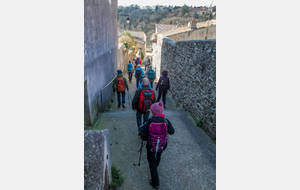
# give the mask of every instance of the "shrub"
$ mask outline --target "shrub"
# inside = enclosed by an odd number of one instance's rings
[[[122,184],[122,182],[126,179],[122,177],[121,176],[122,172],[121,174],[120,170],[117,170],[115,166],[112,166],[111,169],[112,177],[112,181],[111,185],[113,189],[117,187],[115,186]]]

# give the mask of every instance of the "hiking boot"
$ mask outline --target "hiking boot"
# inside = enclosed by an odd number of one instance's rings
[[[122,103],[122,107],[125,108],[125,103]]]
[[[120,103],[118,103],[118,108],[120,108]]]
[[[153,188],[158,189],[159,189],[159,186],[154,186],[152,183],[152,178],[150,181],[150,184]]]

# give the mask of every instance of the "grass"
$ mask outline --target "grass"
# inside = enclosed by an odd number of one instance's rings
[[[196,118],[195,121],[198,127],[202,127],[203,125],[202,121],[199,117],[198,121]],[[205,128],[204,130],[206,131]]]
[[[111,168],[112,177],[112,181],[111,185],[113,189],[117,187],[116,186],[120,185],[125,179],[126,178],[121,177],[122,172],[119,170],[115,168],[117,167],[113,166]]]

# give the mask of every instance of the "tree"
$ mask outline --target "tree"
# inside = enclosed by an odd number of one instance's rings
[[[155,10],[156,13],[158,10],[158,5],[156,5]]]
[[[184,5],[181,9],[181,15],[186,15],[184,14],[189,13],[189,9],[187,5],[185,3]]]

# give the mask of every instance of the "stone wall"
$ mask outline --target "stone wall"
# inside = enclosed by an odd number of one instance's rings
[[[169,93],[178,104],[177,105],[190,112],[195,119],[201,119],[203,124],[202,128],[207,131],[208,135],[213,139],[216,139],[216,40],[199,40],[175,42],[165,37],[163,40],[161,51],[161,70],[167,70],[170,81],[170,88]]]
[[[99,131],[94,130],[90,130],[84,131],[84,190],[104,190],[108,189],[112,181],[111,170],[110,147],[108,131],[107,129]]]
[[[176,34],[167,37],[173,41],[177,42],[178,41],[196,40],[204,40],[206,36],[208,40],[209,39],[216,39],[216,26],[211,26],[213,27],[205,28],[197,29],[189,31]],[[206,35],[207,32],[207,37]]]
[[[158,80],[160,76],[161,72],[161,55],[163,40],[164,36],[161,34],[160,33],[157,37],[157,39],[156,43],[153,43],[153,49],[152,54],[153,52],[152,61],[152,66],[156,73],[156,79]]]
[[[93,125],[96,121],[99,108],[99,98],[100,90],[114,77],[118,67],[117,62],[118,41],[117,26],[117,13],[118,1],[104,0],[85,0],[84,3],[84,76],[85,88],[84,97],[85,101],[84,108],[85,106],[84,119],[84,125]],[[112,95],[112,91],[106,91],[104,97],[109,99]]]

